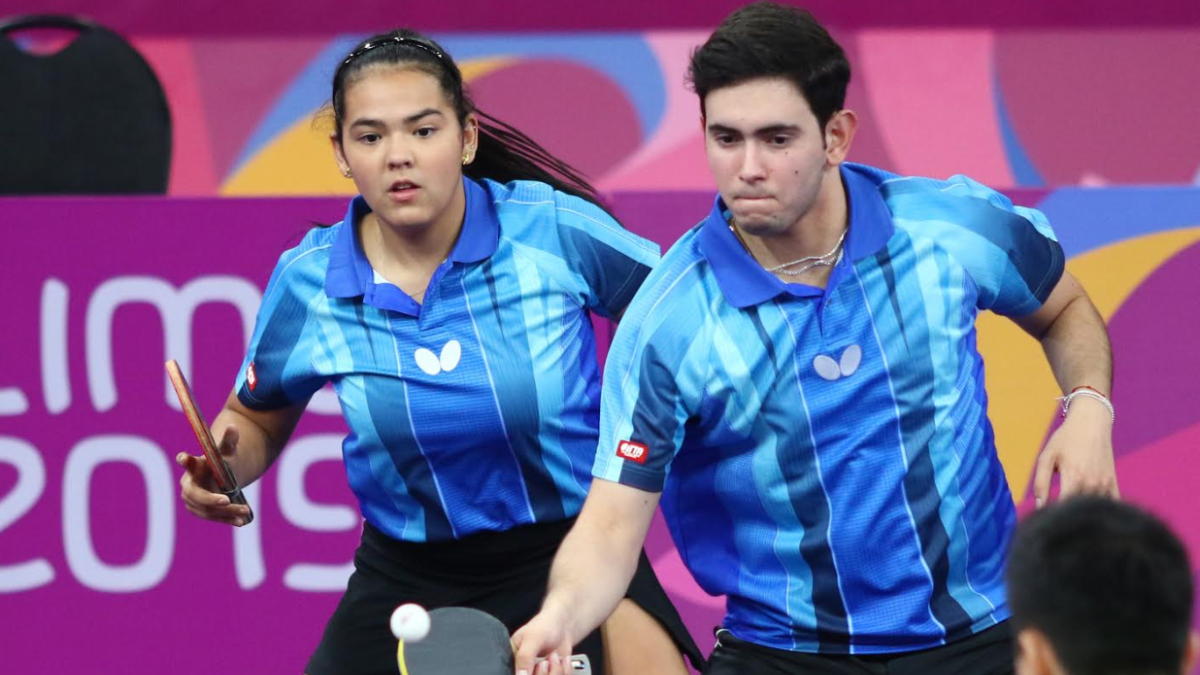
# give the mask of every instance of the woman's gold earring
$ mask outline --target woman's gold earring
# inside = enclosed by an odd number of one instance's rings
[[[352,175],[353,177],[352,171],[348,170],[343,171],[345,178],[352,178]]]
[[[464,151],[462,158],[462,164],[465,165],[469,164],[472,158],[472,153],[469,151]]]

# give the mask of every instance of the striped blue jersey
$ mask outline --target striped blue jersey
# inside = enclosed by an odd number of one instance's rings
[[[534,182],[498,183],[465,179],[466,211],[461,233],[450,256],[435,271],[421,304],[374,274],[356,236],[356,225],[370,209],[360,197],[353,200],[342,223],[311,231],[297,247],[283,254],[268,284],[236,390],[241,402],[252,409],[272,409],[307,400],[325,382],[333,382],[350,432],[342,446],[347,476],[366,520],[394,538],[416,542],[454,539],[475,532],[564,519],[577,514],[588,486],[597,438],[600,389],[590,312],[611,317],[623,310],[658,259],[658,247],[628,232],[595,205]]]
[[[899,177],[860,165],[843,165],[841,175],[848,192],[849,227],[842,259],[833,269],[826,289],[780,282],[753,259],[729,231],[722,202],[667,253],[630,306],[607,358],[596,476],[662,494],[662,510],[684,562],[706,592],[727,595],[726,627],[738,638],[785,650],[834,653],[884,653],[928,648],[966,636],[1008,618],[1002,569],[1016,515],[986,414],[984,365],[976,348],[975,317],[981,308],[1016,316],[1038,310],[1062,274],[1064,255],[1044,217],[962,176],[945,181]]]

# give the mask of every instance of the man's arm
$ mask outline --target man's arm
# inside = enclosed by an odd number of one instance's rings
[[[1092,387],[1106,395],[1112,392],[1112,353],[1104,321],[1076,279],[1065,271],[1049,298],[1037,312],[1015,320],[1023,329],[1041,342],[1047,360],[1064,395],[1081,386]],[[1112,420],[1108,409],[1097,398],[1078,396],[1072,400],[1069,412],[1061,427],[1051,436],[1040,456],[1035,470],[1034,493],[1039,506],[1045,503],[1049,495],[1052,475],[1057,471],[1060,475],[1062,496],[1086,492],[1118,496],[1118,491],[1112,445]]]
[[[538,615],[513,635],[517,673],[532,673],[534,658],[555,653],[562,657],[568,656],[573,645],[593,631],[611,614],[623,597],[635,573],[640,552],[660,495],[602,479],[594,479],[579,517],[557,553],[551,571],[547,596]],[[556,672],[547,661],[538,672]]]

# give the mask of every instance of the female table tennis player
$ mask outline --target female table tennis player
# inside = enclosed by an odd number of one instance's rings
[[[343,443],[345,468],[366,522],[349,585],[306,669],[309,674],[395,672],[396,644],[387,627],[391,609],[401,602],[479,608],[517,629],[536,613],[544,592],[551,559],[582,504],[597,443],[599,387],[590,312],[617,319],[658,258],[658,247],[624,230],[602,206],[588,183],[522,133],[476,110],[463,87],[460,70],[441,46],[416,32],[399,30],[361,42],[335,70],[332,89],[335,162],[359,189],[340,224],[311,231],[299,245],[283,254],[268,284],[243,369],[212,430],[242,486],[259,478],[281,452],[311,396],[328,381],[335,385],[350,433]],[[607,651],[609,672],[684,673],[683,653],[698,664],[701,657],[644,557],[626,598],[606,625],[578,647],[599,668]],[[214,492],[207,464],[183,453],[182,500],[200,517],[240,526],[247,512]]]

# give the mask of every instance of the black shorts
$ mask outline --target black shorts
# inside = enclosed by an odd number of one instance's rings
[[[501,532],[484,532],[449,542],[413,543],[395,540],[365,522],[361,543],[354,557],[355,568],[346,591],[325,628],[324,634],[305,671],[310,675],[396,674],[396,641],[389,629],[390,614],[398,604],[413,602],[430,609],[452,606],[476,608],[497,617],[512,632],[529,621],[539,610],[546,590],[552,559],[574,520],[528,525]],[[643,551],[627,596],[663,625],[683,653],[697,669],[703,668],[703,657],[657,579]],[[576,653],[587,653],[597,674],[603,672],[603,647],[599,629],[576,646]]]
[[[724,630],[717,630],[718,644],[703,675],[1011,675],[1014,671],[1014,644],[1008,622],[1003,622],[978,633],[943,646],[911,652],[863,655],[838,655],[803,653],[774,649],[740,640]]]

